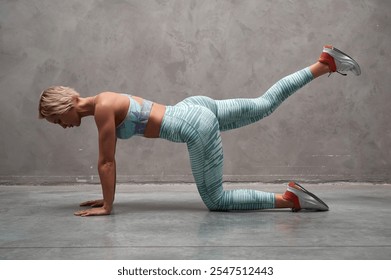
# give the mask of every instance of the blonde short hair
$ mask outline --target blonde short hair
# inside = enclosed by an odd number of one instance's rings
[[[60,115],[70,110],[73,106],[73,102],[74,98],[76,98],[81,95],[72,88],[61,86],[54,86],[42,91],[39,102],[39,118],[42,119],[54,115]]]

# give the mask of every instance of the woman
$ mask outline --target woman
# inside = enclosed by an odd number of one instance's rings
[[[282,79],[275,84],[261,97],[250,99],[215,100],[202,96],[190,97],[173,106],[165,106],[134,96],[109,92],[103,92],[95,96],[84,98],[71,88],[65,87],[50,87],[41,94],[39,106],[39,117],[66,128],[80,125],[82,117],[94,116],[99,136],[99,155],[98,168],[104,199],[84,202],[80,205],[93,207],[74,214],[80,216],[109,215],[113,209],[116,181],[116,168],[115,155],[117,138],[126,139],[134,135],[141,135],[148,138],[162,138],[170,141],[186,143],[188,147],[192,170],[199,193],[206,206],[212,211],[247,210],[278,208],[290,208],[294,211],[306,210],[327,211],[328,207],[323,201],[296,183],[290,182],[285,193],[281,194],[242,189],[225,191],[222,186],[223,155],[220,132],[244,126],[255,122],[269,115],[287,98],[296,91],[317,77],[328,73],[337,72],[343,75],[350,70],[356,75],[362,74],[360,68],[355,60],[332,46],[325,46],[319,60],[312,65]]]

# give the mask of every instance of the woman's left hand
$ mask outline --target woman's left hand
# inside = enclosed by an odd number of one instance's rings
[[[112,212],[108,210],[103,207],[98,207],[100,208],[94,208],[78,211],[73,214],[76,216],[80,216],[82,217],[93,216],[110,215],[111,213]]]

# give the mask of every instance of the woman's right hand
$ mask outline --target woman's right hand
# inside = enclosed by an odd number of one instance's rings
[[[99,207],[103,207],[104,203],[103,199],[99,199],[101,200],[94,200],[86,201],[81,203],[80,206],[84,206]]]

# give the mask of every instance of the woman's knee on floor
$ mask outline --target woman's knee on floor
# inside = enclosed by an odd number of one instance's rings
[[[219,200],[211,201],[206,202],[204,199],[204,204],[205,204],[209,211],[214,212],[224,212],[230,210],[222,204]]]

